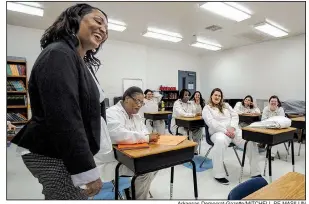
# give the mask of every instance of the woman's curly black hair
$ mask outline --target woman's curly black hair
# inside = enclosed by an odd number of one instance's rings
[[[70,7],[63,11],[53,24],[45,31],[40,41],[41,48],[44,49],[50,44],[57,41],[70,38],[69,39],[73,41],[76,46],[78,46],[79,42],[76,36],[77,32],[79,31],[79,27],[81,19],[87,14],[91,13],[95,9],[101,11],[104,16],[108,19],[107,15],[101,10],[99,8],[93,7],[87,4],[77,4]],[[88,50],[84,57],[84,61],[87,67],[91,69],[92,72],[96,72],[99,68],[101,64],[100,60],[94,56],[98,51],[101,47],[104,42],[102,42],[98,48],[94,50]]]

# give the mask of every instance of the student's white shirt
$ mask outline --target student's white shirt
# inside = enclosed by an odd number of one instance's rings
[[[232,127],[236,129],[236,132],[239,128],[238,125],[239,121],[239,117],[236,111],[227,103],[225,103],[225,107],[223,109],[223,113],[221,113],[217,107],[213,107],[209,105],[206,105],[203,110],[202,115],[203,118],[209,129],[209,134],[212,135],[217,132],[221,132],[224,133],[226,132],[228,127]]]
[[[129,144],[142,143],[149,142],[149,132],[144,124],[142,119],[139,114],[135,114],[130,117],[125,110],[122,105],[120,100],[117,104],[107,109],[106,113],[107,117],[107,127],[109,134],[111,140],[113,144]],[[99,150],[99,153],[94,156],[96,165],[100,170],[100,172],[104,181],[109,181],[115,179],[113,178],[114,174],[112,173],[115,169],[115,165],[117,164],[113,151],[108,154],[101,154]],[[109,165],[106,164],[112,162],[116,163]]]
[[[246,107],[242,105],[242,102],[237,102],[234,108],[234,109],[238,114],[249,113],[253,113],[260,114],[260,109],[258,107],[252,108]]]
[[[182,102],[181,98],[180,100],[179,98],[178,100],[174,102],[173,109],[172,119],[171,124],[171,128],[173,132],[177,132],[175,131],[177,127],[175,122],[175,118],[178,117],[195,117],[196,113],[197,113],[196,110],[194,103],[192,101],[188,101],[187,103]]]
[[[156,92],[155,91],[153,98],[150,100],[149,100],[145,98],[144,101],[145,105],[139,110],[139,114],[143,119],[144,117],[144,113],[158,112],[159,108],[159,106],[158,106],[162,98],[162,95]]]
[[[202,113],[202,108],[200,104],[195,103],[195,101],[192,101],[193,105],[194,103],[196,113]]]
[[[268,106],[266,106],[263,110],[262,116],[261,120],[264,120],[274,116],[285,116],[285,113],[283,108],[281,107],[276,107],[278,108],[274,111],[270,110],[270,107]]]

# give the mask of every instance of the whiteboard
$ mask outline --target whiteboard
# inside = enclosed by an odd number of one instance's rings
[[[135,86],[141,88],[143,91],[143,83],[142,79],[136,79],[128,78],[124,78],[122,79],[123,83],[123,93],[129,88],[133,86]]]

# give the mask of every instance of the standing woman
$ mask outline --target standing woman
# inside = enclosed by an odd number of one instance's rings
[[[193,101],[193,103],[195,107],[197,113],[202,113],[202,111],[205,105],[205,101],[202,96],[202,95],[199,91],[195,91],[197,92],[193,92],[195,93],[191,96],[190,101]]]
[[[40,41],[42,50],[33,67],[29,81],[29,92],[31,103],[32,118],[12,141],[19,146],[18,149],[26,166],[32,174],[43,186],[43,193],[46,199],[86,199],[96,194],[101,190],[102,182],[93,157],[100,149],[107,153],[111,151],[111,143],[107,131],[105,119],[105,109],[103,101],[104,95],[94,74],[101,64],[95,55],[107,38],[107,15],[102,11],[87,4],[78,4],[67,8],[45,32]],[[80,189],[83,185],[85,190]]]
[[[159,102],[161,101],[162,95],[158,93],[155,97],[154,94],[150,89],[146,89],[144,93],[145,98],[144,99],[144,106],[142,106],[139,112],[140,116],[142,117],[144,121],[146,120],[146,126],[149,132],[156,132],[162,135],[166,134],[165,133],[165,121],[163,120],[157,120],[153,121],[148,119],[147,121],[145,118],[144,117],[144,113],[151,112],[158,112],[159,108]],[[151,122],[153,124],[153,128],[151,124]]]

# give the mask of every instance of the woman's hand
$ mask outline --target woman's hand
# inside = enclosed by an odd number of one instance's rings
[[[227,127],[227,132],[225,134],[232,139],[235,137],[235,128],[231,127],[229,127],[228,129]]]
[[[98,178],[98,179],[94,181],[87,184],[86,185],[86,190],[85,188],[84,192],[88,197],[93,197],[99,193],[102,188],[103,184],[100,178]]]
[[[160,136],[158,133],[151,133],[149,136],[149,142],[157,142],[159,140]]]

